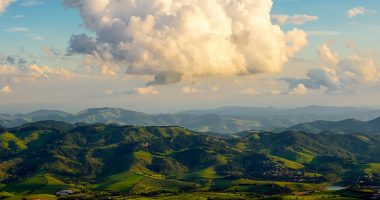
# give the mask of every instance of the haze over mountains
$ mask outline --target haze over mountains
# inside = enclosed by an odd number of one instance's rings
[[[291,127],[286,130],[301,131],[309,133],[314,133],[316,134],[326,132],[336,134],[352,134],[356,133],[375,134],[380,134],[380,117],[373,120],[367,121],[366,122],[354,119],[350,119],[339,121],[316,121],[308,123],[299,124]]]
[[[313,133],[325,132],[328,131],[336,133],[354,133],[360,131],[367,133],[375,133],[380,132],[380,127],[376,126],[378,120],[370,121],[380,116],[380,110],[364,108],[344,107],[309,106],[289,109],[268,107],[223,107],[210,110],[195,110],[185,111],[173,114],[149,114],[117,108],[93,108],[85,110],[75,114],[65,112],[57,110],[40,110],[25,114],[0,114],[0,126],[7,127],[14,127],[26,123],[47,120],[52,120],[63,121],[71,123],[98,123],[128,125],[143,126],[180,126],[194,131],[230,134],[250,130],[283,130],[289,127],[292,130],[298,130]],[[324,122],[319,120],[332,121],[330,122]]]

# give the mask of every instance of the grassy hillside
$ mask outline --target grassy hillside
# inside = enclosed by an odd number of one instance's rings
[[[60,190],[69,189],[69,185],[68,185],[61,181],[53,177],[52,175],[43,173],[41,172],[42,173],[38,173],[26,178],[26,179],[9,184],[5,187],[3,189],[8,192],[19,194],[54,194]]]
[[[364,186],[373,186],[380,183],[380,169],[378,153],[380,146],[380,136],[357,134],[344,135],[334,134],[322,134],[318,135],[292,131],[280,133],[260,132],[246,133],[234,138],[221,137],[202,134],[177,127],[144,127],[95,124],[70,124],[51,121],[45,121],[4,130],[0,135],[0,190],[2,194],[11,196],[24,195],[55,194],[58,190],[71,189],[80,193],[75,195],[98,195],[105,194],[139,196],[153,196],[169,194],[180,194],[189,197],[203,198],[202,194],[197,196],[197,192],[215,193],[216,198],[220,193],[241,193],[243,199],[249,196],[286,195],[307,191],[323,191],[328,185],[339,184],[356,186],[358,181]]]

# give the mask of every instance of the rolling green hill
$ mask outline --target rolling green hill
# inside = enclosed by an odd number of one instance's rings
[[[283,194],[306,190],[323,190],[327,185],[334,184],[355,185],[359,179],[363,185],[380,184],[379,166],[380,135],[350,134],[346,135],[332,134],[312,134],[292,131],[280,133],[260,132],[245,133],[238,137],[227,138],[202,134],[179,127],[163,127],[159,126],[145,127],[79,123],[74,125],[56,121],[43,121],[3,130],[0,134],[0,185],[0,190],[5,194],[22,195],[55,194],[58,190],[69,189],[83,193],[120,193],[132,195],[149,195],[161,193],[204,192],[229,192],[236,191],[252,193],[256,195]]]

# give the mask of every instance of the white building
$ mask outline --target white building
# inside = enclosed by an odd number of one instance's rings
[[[62,196],[74,194],[75,193],[71,190],[62,190],[56,193],[56,195],[58,195]]]

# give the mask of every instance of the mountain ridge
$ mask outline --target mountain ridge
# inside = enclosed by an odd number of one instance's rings
[[[380,133],[380,117],[369,121],[362,121],[355,119],[347,119],[339,121],[332,121],[320,120],[307,123],[302,123],[288,128],[285,130],[302,131],[317,134],[321,133],[326,132],[337,134],[352,134],[357,133],[372,134],[376,134]]]
[[[279,133],[265,132],[250,132],[241,137],[227,138],[212,136],[173,126],[136,126],[108,124],[88,124],[84,123],[74,124],[50,120],[26,124],[0,132],[0,181],[2,190],[14,194],[53,194],[59,190],[70,189],[80,192],[86,191],[110,194],[151,195],[161,191],[169,191],[177,193],[204,191],[215,192],[249,192],[259,195],[286,194],[308,190],[325,190],[326,185],[333,184],[338,182],[345,185],[355,185],[359,180],[362,185],[375,185],[380,182],[380,174],[376,171],[368,171],[380,163],[378,155],[380,148],[380,135],[349,134],[345,135],[333,134],[314,134],[297,131],[287,131]],[[55,188],[47,185],[47,179],[59,184]],[[87,184],[93,187],[84,190]]]
[[[295,126],[299,124],[312,122],[318,120],[323,120],[335,121],[353,118],[360,120],[372,120],[380,116],[380,111],[373,109],[363,109],[351,107],[334,107],[312,106],[288,109],[269,107],[223,107],[215,109],[217,112],[209,111],[203,111],[199,114],[189,111],[182,112],[171,114],[151,114],[118,108],[105,107],[101,108],[90,108],[73,114],[57,110],[52,110],[42,109],[30,113],[13,115],[5,114],[0,114],[0,125],[6,127],[10,127],[19,125],[30,122],[49,120],[65,121],[71,123],[85,122],[86,123],[102,123],[126,125],[151,126],[167,126],[174,125],[184,127],[194,131],[209,132],[213,132],[227,134],[232,134],[243,131],[262,130],[284,130],[289,127]],[[371,118],[368,117],[375,116]]]

